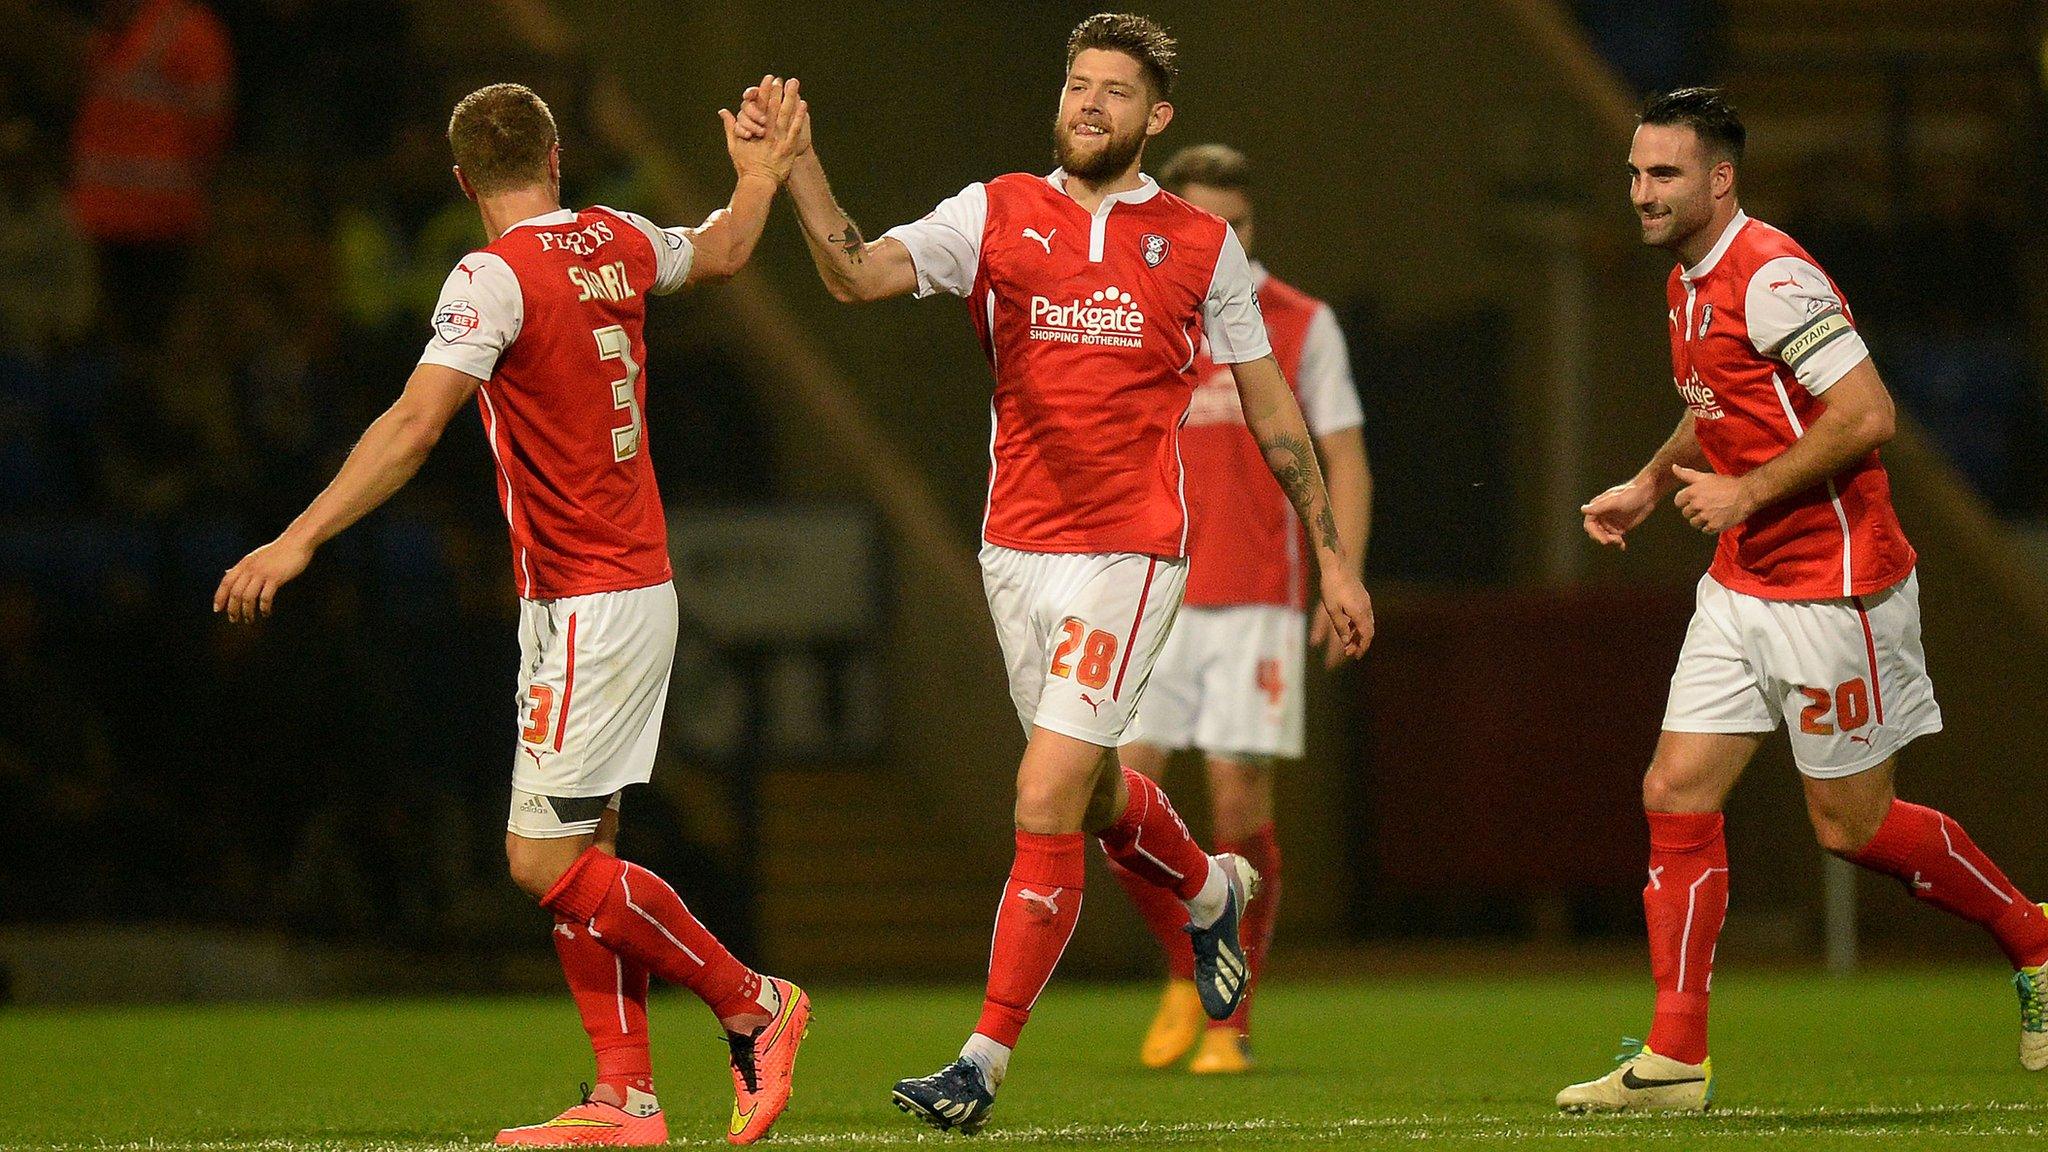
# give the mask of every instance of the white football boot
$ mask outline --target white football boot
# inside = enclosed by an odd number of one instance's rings
[[[1711,1057],[1699,1064],[1686,1064],[1657,1054],[1646,1047],[1627,1045],[1615,1069],[1603,1077],[1569,1086],[1559,1093],[1555,1102],[1561,1111],[1573,1113],[1704,1111],[1710,1106],[1713,1090]]]

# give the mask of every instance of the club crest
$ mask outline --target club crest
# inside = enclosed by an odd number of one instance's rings
[[[1149,233],[1142,236],[1142,249],[1143,257],[1148,267],[1158,268],[1169,255],[1170,244],[1165,236]]]
[[[1697,334],[1701,337],[1705,336],[1711,324],[1713,316],[1713,306],[1710,302],[1703,305]]]

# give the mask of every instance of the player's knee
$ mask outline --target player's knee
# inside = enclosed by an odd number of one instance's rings
[[[1876,835],[1881,817],[1872,818],[1864,813],[1845,810],[1830,810],[1811,807],[1809,813],[1818,843],[1824,850],[1847,859],[1860,854]]]
[[[1020,830],[1050,835],[1079,831],[1087,812],[1095,808],[1095,798],[1074,796],[1072,789],[1053,782],[1038,782],[1020,785],[1015,807],[1015,824]]]
[[[1663,771],[1654,765],[1642,778],[1642,801],[1645,812],[1675,812],[1684,810],[1683,804],[1687,797],[1686,790],[1679,786],[1671,773]]]
[[[516,885],[537,901],[544,897],[556,884],[567,869],[567,863],[559,859],[560,853],[535,850],[530,843],[518,837],[507,836],[507,861],[509,874]]]

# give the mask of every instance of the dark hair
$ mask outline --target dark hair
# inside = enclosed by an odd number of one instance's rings
[[[1686,87],[1651,96],[1644,104],[1638,118],[1638,124],[1663,125],[1685,125],[1692,129],[1710,155],[1717,155],[1739,164],[1743,156],[1746,140],[1746,131],[1735,108],[1728,103],[1720,89],[1708,87]]]
[[[1145,16],[1127,13],[1099,13],[1088,18],[1074,29],[1067,44],[1067,65],[1070,70],[1076,57],[1084,50],[1097,49],[1120,52],[1133,58],[1140,64],[1158,99],[1167,99],[1177,74],[1177,44],[1162,26]]]
[[[1168,191],[1179,195],[1189,185],[1200,185],[1229,191],[1248,192],[1252,182],[1250,162],[1243,153],[1225,144],[1209,143],[1190,146],[1179,150],[1161,170],[1158,176],[1159,183]]]
[[[548,158],[558,139],[555,121],[545,102],[528,87],[504,82],[474,91],[456,104],[447,131],[455,162],[480,196],[546,183],[549,175]]]

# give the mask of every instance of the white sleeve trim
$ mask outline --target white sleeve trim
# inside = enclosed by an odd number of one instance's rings
[[[1752,274],[1745,292],[1745,318],[1751,343],[1758,353],[1781,360],[1810,395],[1818,396],[1870,355],[1838,294],[1818,267],[1796,256],[1782,256],[1766,262]]]
[[[636,213],[611,210],[625,219],[646,236],[654,250],[656,265],[655,280],[647,292],[651,295],[662,295],[674,292],[684,286],[694,262],[694,245],[684,227],[664,228]]]
[[[1233,229],[1226,227],[1226,233],[1203,305],[1206,329],[1212,362],[1222,365],[1248,362],[1272,355],[1271,345],[1259,308],[1249,260]]]
[[[501,257],[484,251],[467,255],[447,277],[432,317],[434,332],[421,357],[421,363],[432,363],[456,369],[481,380],[490,380],[499,359],[518,336],[523,326],[523,296],[515,273]]]
[[[970,296],[977,276],[981,246],[988,215],[987,186],[977,182],[945,200],[920,220],[888,229],[881,238],[900,241],[909,252],[917,275],[916,299],[943,292],[962,297]]]
[[[1365,420],[1353,377],[1346,343],[1334,313],[1327,305],[1319,305],[1310,321],[1304,341],[1295,386],[1311,435],[1319,437],[1361,426]]]

